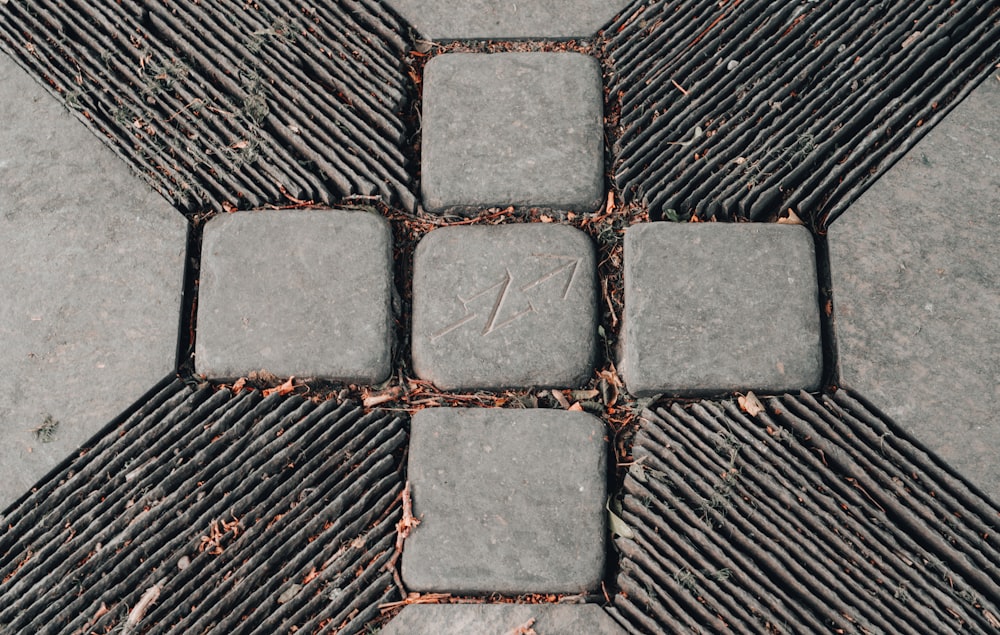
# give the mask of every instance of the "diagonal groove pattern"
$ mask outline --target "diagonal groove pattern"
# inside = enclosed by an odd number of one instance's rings
[[[632,452],[636,461],[625,477],[622,517],[636,535],[615,540],[621,553],[620,594],[615,598],[616,610],[637,627],[653,633],[681,629],[752,632],[950,632],[966,628],[988,632],[1000,626],[1000,551],[990,542],[998,524],[1000,510],[847,391],[817,397],[805,394],[768,399],[768,410],[751,419],[730,402],[705,402],[648,412]]]
[[[297,627],[311,633],[324,628],[356,633],[378,614],[378,604],[398,598],[391,571],[384,569],[394,553],[402,480],[400,455],[408,437],[404,419],[379,412],[365,413],[357,403],[333,399],[318,404],[298,397],[189,389],[179,379],[151,398],[146,405],[7,514],[8,530],[0,540],[0,624],[14,632],[74,632],[85,628],[99,633],[126,623],[144,594],[155,588],[156,600],[130,628],[152,625],[192,632],[275,632]]]
[[[220,0],[170,4],[127,1],[114,3],[69,2],[9,3],[0,4],[0,40],[11,55],[36,74],[137,172],[185,213],[290,203],[290,197],[328,203],[352,196],[378,196],[411,210],[416,204],[403,147],[408,131],[402,115],[408,96],[403,25],[379,4],[368,0],[336,0],[305,8],[285,0],[235,9]]]
[[[1000,2],[869,3],[857,0],[833,0],[820,3],[785,3],[773,10],[762,9],[763,2],[689,0],[681,3],[656,1],[637,4],[605,29],[605,52],[611,66],[609,111],[618,111],[613,176],[627,199],[646,200],[653,215],[728,219],[739,217],[766,221],[789,207],[820,229],[832,221],[990,71],[1000,56]]]

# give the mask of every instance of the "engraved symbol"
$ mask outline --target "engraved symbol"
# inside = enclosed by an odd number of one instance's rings
[[[536,307],[526,295],[550,280],[565,275],[565,282],[561,287],[560,300],[566,300],[579,267],[580,259],[575,257],[549,254],[531,254],[534,258],[559,261],[558,266],[545,272],[539,277],[519,286],[514,285],[514,277],[509,267],[505,267],[503,277],[500,281],[481,290],[468,297],[457,296],[465,313],[462,317],[432,335],[430,339],[434,341],[467,324],[485,316],[485,322],[480,334],[484,336],[513,323],[524,316],[536,312]],[[494,299],[491,305],[482,301],[492,297]],[[480,306],[484,310],[476,310]]]

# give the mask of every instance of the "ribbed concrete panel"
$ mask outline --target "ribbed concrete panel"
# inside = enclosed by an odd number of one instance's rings
[[[401,455],[408,438],[404,419],[378,411],[366,414],[358,403],[333,399],[318,404],[299,397],[191,389],[178,380],[162,388],[131,417],[95,438],[80,454],[5,513],[0,550],[0,628],[10,633],[105,632],[120,626],[131,632],[259,633],[314,632],[321,627],[344,633],[364,632],[365,623],[378,616],[378,604],[399,599],[391,571],[384,567],[395,556],[395,526],[401,515]]]
[[[904,633],[992,631],[1000,624],[1000,552],[993,541],[1000,509],[858,397],[842,390],[831,396],[790,395],[766,400],[766,409],[751,418],[732,402],[704,402],[646,412],[633,449],[634,460],[625,479],[622,519],[633,535],[615,539],[621,553],[616,610],[644,632],[717,632],[764,633],[879,632]]]
[[[615,140],[613,177],[629,201],[647,201],[654,216],[765,220],[791,209],[818,228],[839,215],[981,79],[992,72],[1000,54],[1000,2],[976,2],[876,3],[853,0],[822,2],[718,2],[714,0],[637,2],[604,30],[610,75],[608,110]]]

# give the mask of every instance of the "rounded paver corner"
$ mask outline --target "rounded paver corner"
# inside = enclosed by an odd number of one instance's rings
[[[416,375],[444,389],[494,389],[536,387],[579,387],[591,377],[597,352],[596,263],[595,247],[587,235],[573,227],[541,223],[494,226],[467,226],[436,229],[425,236],[416,248],[413,267],[412,362]]]
[[[624,249],[625,315],[619,359],[629,392],[640,397],[662,394],[704,396],[749,389],[770,392],[818,388],[822,378],[823,358],[815,252],[812,234],[803,226],[772,224],[673,223],[661,222],[634,225],[626,231]]]
[[[377,214],[360,211],[328,210],[240,212],[211,218],[204,229],[195,360],[197,372],[213,378],[234,378],[262,368],[280,377],[293,375],[369,384],[381,383],[391,372],[393,335],[392,302],[393,293],[391,232],[388,222]]]
[[[469,409],[440,407],[421,410],[412,418],[408,468],[415,516],[421,521],[405,542],[401,569],[404,583],[413,590],[469,594],[580,593],[598,588],[605,567],[607,442],[604,422],[587,413],[550,410]]]
[[[453,53],[436,56],[424,69],[421,156],[421,191],[424,207],[433,212],[452,210],[462,212],[493,206],[537,207],[590,213],[600,207],[605,189],[603,109],[603,92],[600,66],[595,58],[575,52],[522,52],[514,53]]]

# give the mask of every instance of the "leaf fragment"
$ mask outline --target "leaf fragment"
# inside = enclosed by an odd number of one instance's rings
[[[745,396],[741,395],[738,398],[738,404],[741,410],[754,417],[764,410],[764,406],[752,391],[749,391]]]

